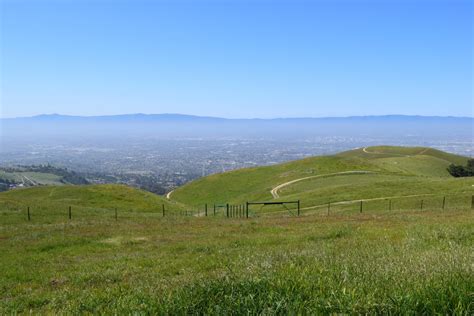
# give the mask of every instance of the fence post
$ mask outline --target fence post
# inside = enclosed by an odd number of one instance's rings
[[[28,205],[27,210],[27,216],[29,222],[31,220],[30,213],[30,208]],[[474,199],[473,200],[474,202]]]
[[[208,206],[206,202],[205,207],[205,215],[207,218],[208,214]]]
[[[360,204],[360,213],[362,213],[363,207],[363,202],[361,199]]]
[[[423,206],[424,200],[421,200],[420,210],[422,211],[423,210]]]
[[[297,203],[297,215],[300,216],[300,200],[298,200]]]
[[[327,214],[329,217],[330,212],[331,202],[328,202]]]
[[[165,206],[166,205],[162,204],[162,215],[164,218],[165,214]]]
[[[213,213],[215,217],[216,214],[216,206],[214,203],[213,208]]]
[[[247,200],[246,205],[246,217],[248,220],[249,216],[249,205]]]
[[[393,200],[389,199],[389,211],[393,210],[392,209],[392,201]]]
[[[444,210],[445,208],[446,200],[446,196],[444,196],[443,199],[442,209]]]
[[[118,219],[117,208],[115,208],[115,220],[117,220]]]
[[[471,206],[471,210],[474,209],[474,195],[472,195]]]
[[[226,207],[226,215],[228,219],[229,216],[229,205],[227,202]]]
[[[68,210],[69,218],[70,219],[72,219],[72,212],[71,207],[70,205]]]

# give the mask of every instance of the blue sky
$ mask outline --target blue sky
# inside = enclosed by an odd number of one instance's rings
[[[136,113],[180,113],[229,117],[282,117],[404,114],[473,116],[473,2],[456,0],[314,1],[217,0],[213,1],[147,1],[1,0],[1,117],[27,116],[48,113],[79,115],[94,115]]]

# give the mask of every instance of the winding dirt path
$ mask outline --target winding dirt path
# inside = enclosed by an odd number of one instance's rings
[[[289,185],[291,185],[298,182],[310,179],[327,177],[330,176],[344,175],[351,174],[369,174],[374,173],[376,172],[368,171],[362,171],[359,170],[355,171],[348,171],[333,173],[328,174],[324,174],[313,176],[305,177],[289,181],[281,184],[273,188],[270,192],[271,193],[273,198],[275,199],[280,197],[278,193],[279,190]]]
[[[166,199],[170,200],[171,196],[171,194],[175,191],[173,190],[169,192],[166,194]]]

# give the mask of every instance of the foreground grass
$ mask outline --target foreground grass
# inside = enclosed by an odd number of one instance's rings
[[[472,211],[446,211],[400,212],[286,218],[282,217],[239,220],[216,218],[189,218],[129,217],[115,222],[109,217],[86,218],[69,221],[61,219],[45,222],[27,222],[15,213],[4,211],[0,228],[0,314],[16,312],[93,313],[168,313],[172,314],[199,313],[231,314],[254,313],[411,313],[474,314],[474,228]]]

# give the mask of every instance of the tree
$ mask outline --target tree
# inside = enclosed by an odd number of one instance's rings
[[[469,159],[466,166],[458,165],[451,164],[447,169],[450,174],[454,177],[469,177],[474,176],[474,159]]]

